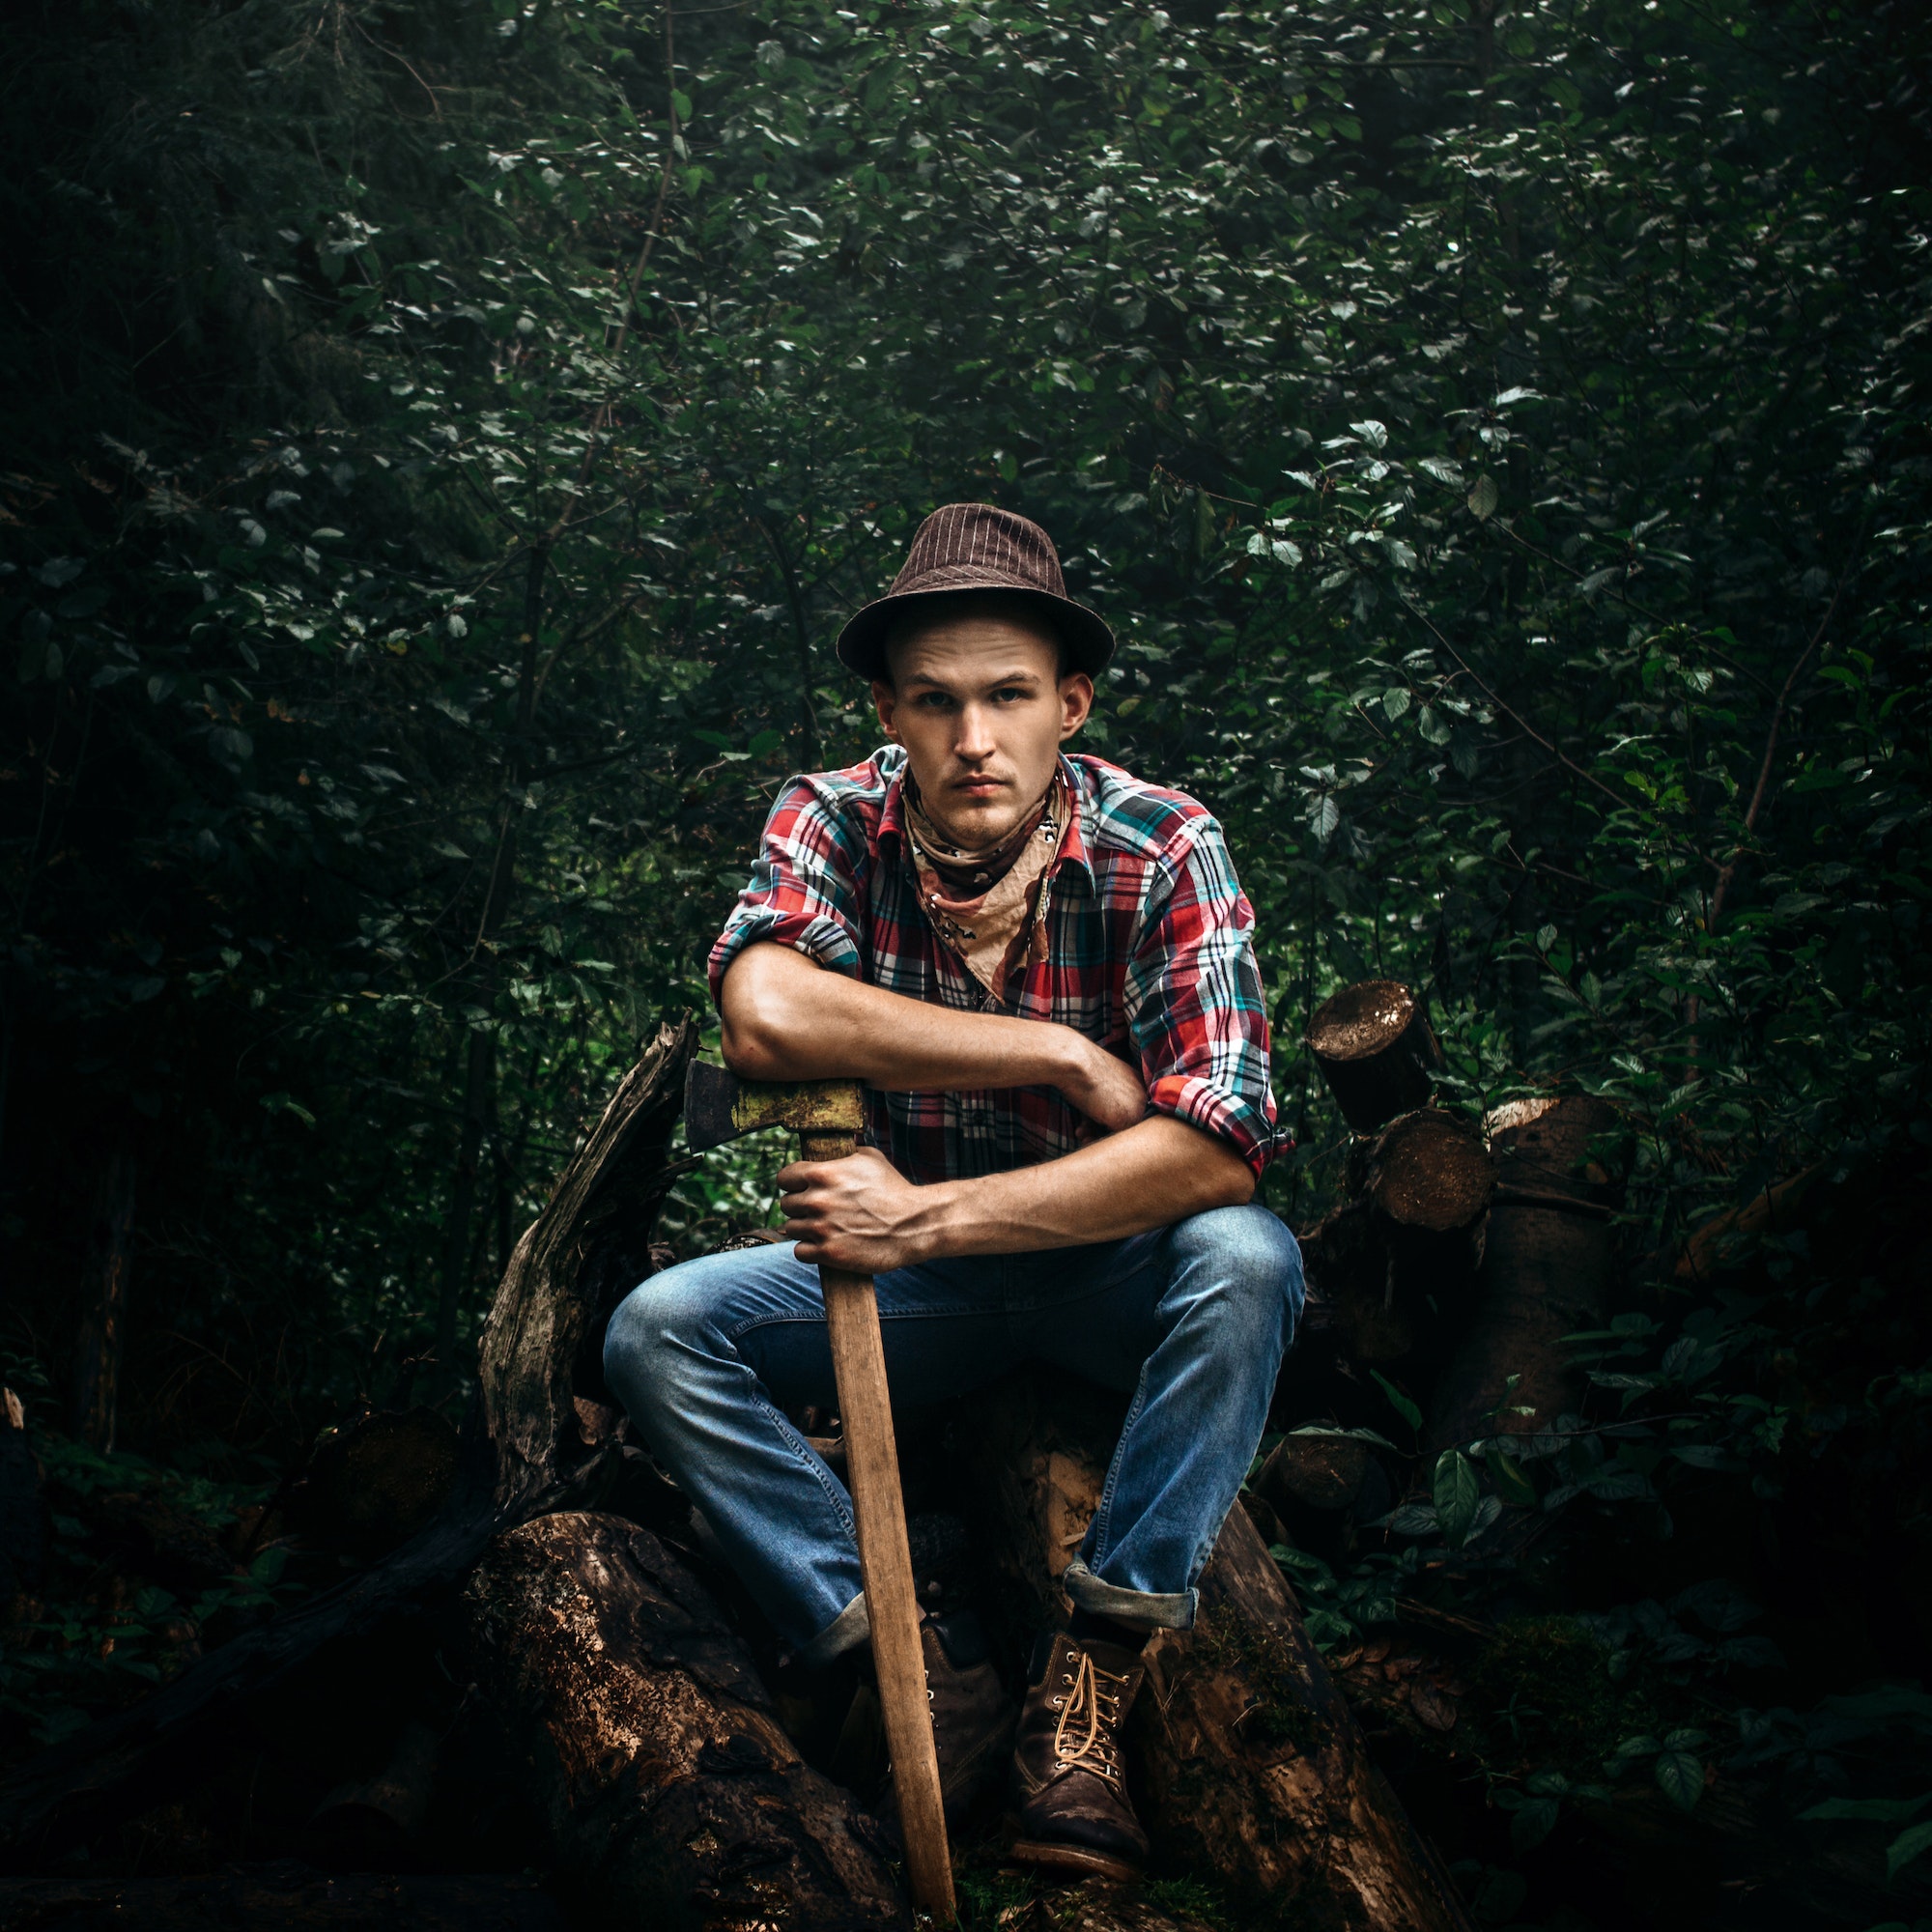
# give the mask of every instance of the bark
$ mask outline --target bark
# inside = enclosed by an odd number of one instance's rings
[[[1434,1449],[1463,1444],[1491,1434],[1521,1434],[1551,1427],[1558,1416],[1579,1409],[1583,1385],[1562,1338],[1574,1332],[1601,1326],[1617,1257],[1612,1214],[1622,1199],[1621,1117],[1609,1103],[1584,1095],[1517,1103],[1492,1115],[1489,1123],[1498,1181],[1472,1319],[1434,1392],[1425,1437]],[[1495,1412],[1532,1407],[1532,1415]]]
[[[1366,980],[1332,995],[1312,1016],[1305,1039],[1349,1125],[1357,1133],[1373,1133],[1398,1115],[1422,1107],[1431,1094],[1433,1071],[1441,1065],[1441,1054],[1421,1005],[1407,987],[1394,980]]]
[[[130,1152],[119,1148],[109,1155],[99,1179],[90,1213],[72,1406],[72,1433],[99,1450],[113,1450],[118,1413],[118,1396],[135,1207],[135,1166]]]
[[[664,1929],[777,1923],[828,1932],[911,1923],[887,1862],[891,1848],[849,1793],[805,1764],[780,1725],[750,1656],[693,1575],[650,1532],[615,1516],[568,1512],[527,1523],[497,1540],[468,1581],[463,1601],[469,1669],[501,1726],[525,1789],[538,1804],[570,1884],[596,1913]]]
[[[596,1402],[595,1343],[617,1297],[651,1270],[648,1237],[659,1199],[670,1183],[666,1153],[697,1034],[690,1019],[660,1029],[560,1180],[549,1206],[519,1242],[482,1339],[477,1395],[466,1421],[452,1493],[436,1520],[383,1562],[215,1651],[176,1680],[134,1706],[10,1770],[0,1784],[0,1841],[18,1857],[29,1838],[71,1839],[111,1812],[136,1809],[177,1790],[247,1699],[291,1677],[327,1644],[364,1635],[392,1617],[434,1602],[469,1569],[496,1535],[538,1514],[593,1502],[617,1470],[614,1414]]]
[[[1446,1932],[1468,1924],[1456,1893],[1372,1761],[1353,1719],[1305,1632],[1293,1598],[1243,1509],[1232,1510],[1200,1585],[1201,1608],[1194,1632],[1161,1634],[1150,1647],[1150,1678],[1130,1724],[1130,1761],[1138,1801],[1159,1862],[1211,1879],[1231,1895],[1313,1932],[1374,1927],[1378,1932]],[[999,1623],[1009,1647],[1071,1609],[1059,1582],[1096,1506],[1120,1418],[1120,1404],[1063,1376],[1025,1375],[1010,1378],[956,1426],[955,1451]]]

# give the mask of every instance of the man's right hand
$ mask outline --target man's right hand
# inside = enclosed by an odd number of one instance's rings
[[[1075,1051],[1076,1070],[1073,1079],[1062,1078],[1056,1083],[1066,1101],[1104,1133],[1118,1132],[1140,1122],[1147,1113],[1147,1092],[1139,1073],[1122,1060],[1070,1029],[1062,1029],[1079,1045]]]

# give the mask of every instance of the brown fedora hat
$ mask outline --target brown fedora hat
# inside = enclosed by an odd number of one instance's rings
[[[1111,630],[1097,614],[1068,598],[1056,548],[1041,526],[1013,512],[980,502],[944,505],[925,518],[888,594],[865,606],[844,625],[835,647],[841,662],[863,676],[875,679],[885,675],[884,647],[887,636],[906,606],[922,598],[963,591],[993,590],[1025,594],[1044,606],[1074,668],[1095,676],[1111,659],[1116,643]]]

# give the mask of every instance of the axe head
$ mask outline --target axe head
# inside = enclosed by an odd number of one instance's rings
[[[749,1132],[779,1125],[795,1131],[858,1133],[864,1122],[862,1085],[855,1080],[832,1079],[800,1083],[771,1083],[743,1080],[724,1068],[696,1061],[688,1068],[685,1106],[686,1138],[692,1152],[701,1152]]]

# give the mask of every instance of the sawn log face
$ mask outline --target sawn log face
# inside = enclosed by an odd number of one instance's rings
[[[497,1713],[525,1787],[543,1811],[560,1865],[594,1909],[618,1913],[625,1924],[741,1932],[777,1924],[827,1932],[910,1923],[881,1854],[882,1843],[848,1793],[804,1764],[779,1725],[751,1659],[693,1575],[649,1532],[614,1516],[573,1512],[540,1518],[497,1538],[470,1577],[462,1597],[469,1664],[480,1690]]]
[[[1161,1634],[1150,1648],[1150,1676],[1129,1726],[1130,1779],[1161,1866],[1213,1877],[1227,1891],[1310,1932],[1375,1927],[1377,1932],[1445,1932],[1467,1924],[1454,1892],[1370,1758],[1359,1729],[1304,1630],[1293,1596],[1241,1506],[1232,1510],[1201,1583],[1201,1614],[1193,1633]],[[1065,1377],[1030,1373],[1010,1378],[955,1426],[964,1495],[977,1503],[976,1537],[996,1587],[1009,1646],[1027,1629],[1064,1620],[1069,1606],[1058,1584],[1096,1505],[1121,1417],[1120,1402]]]

